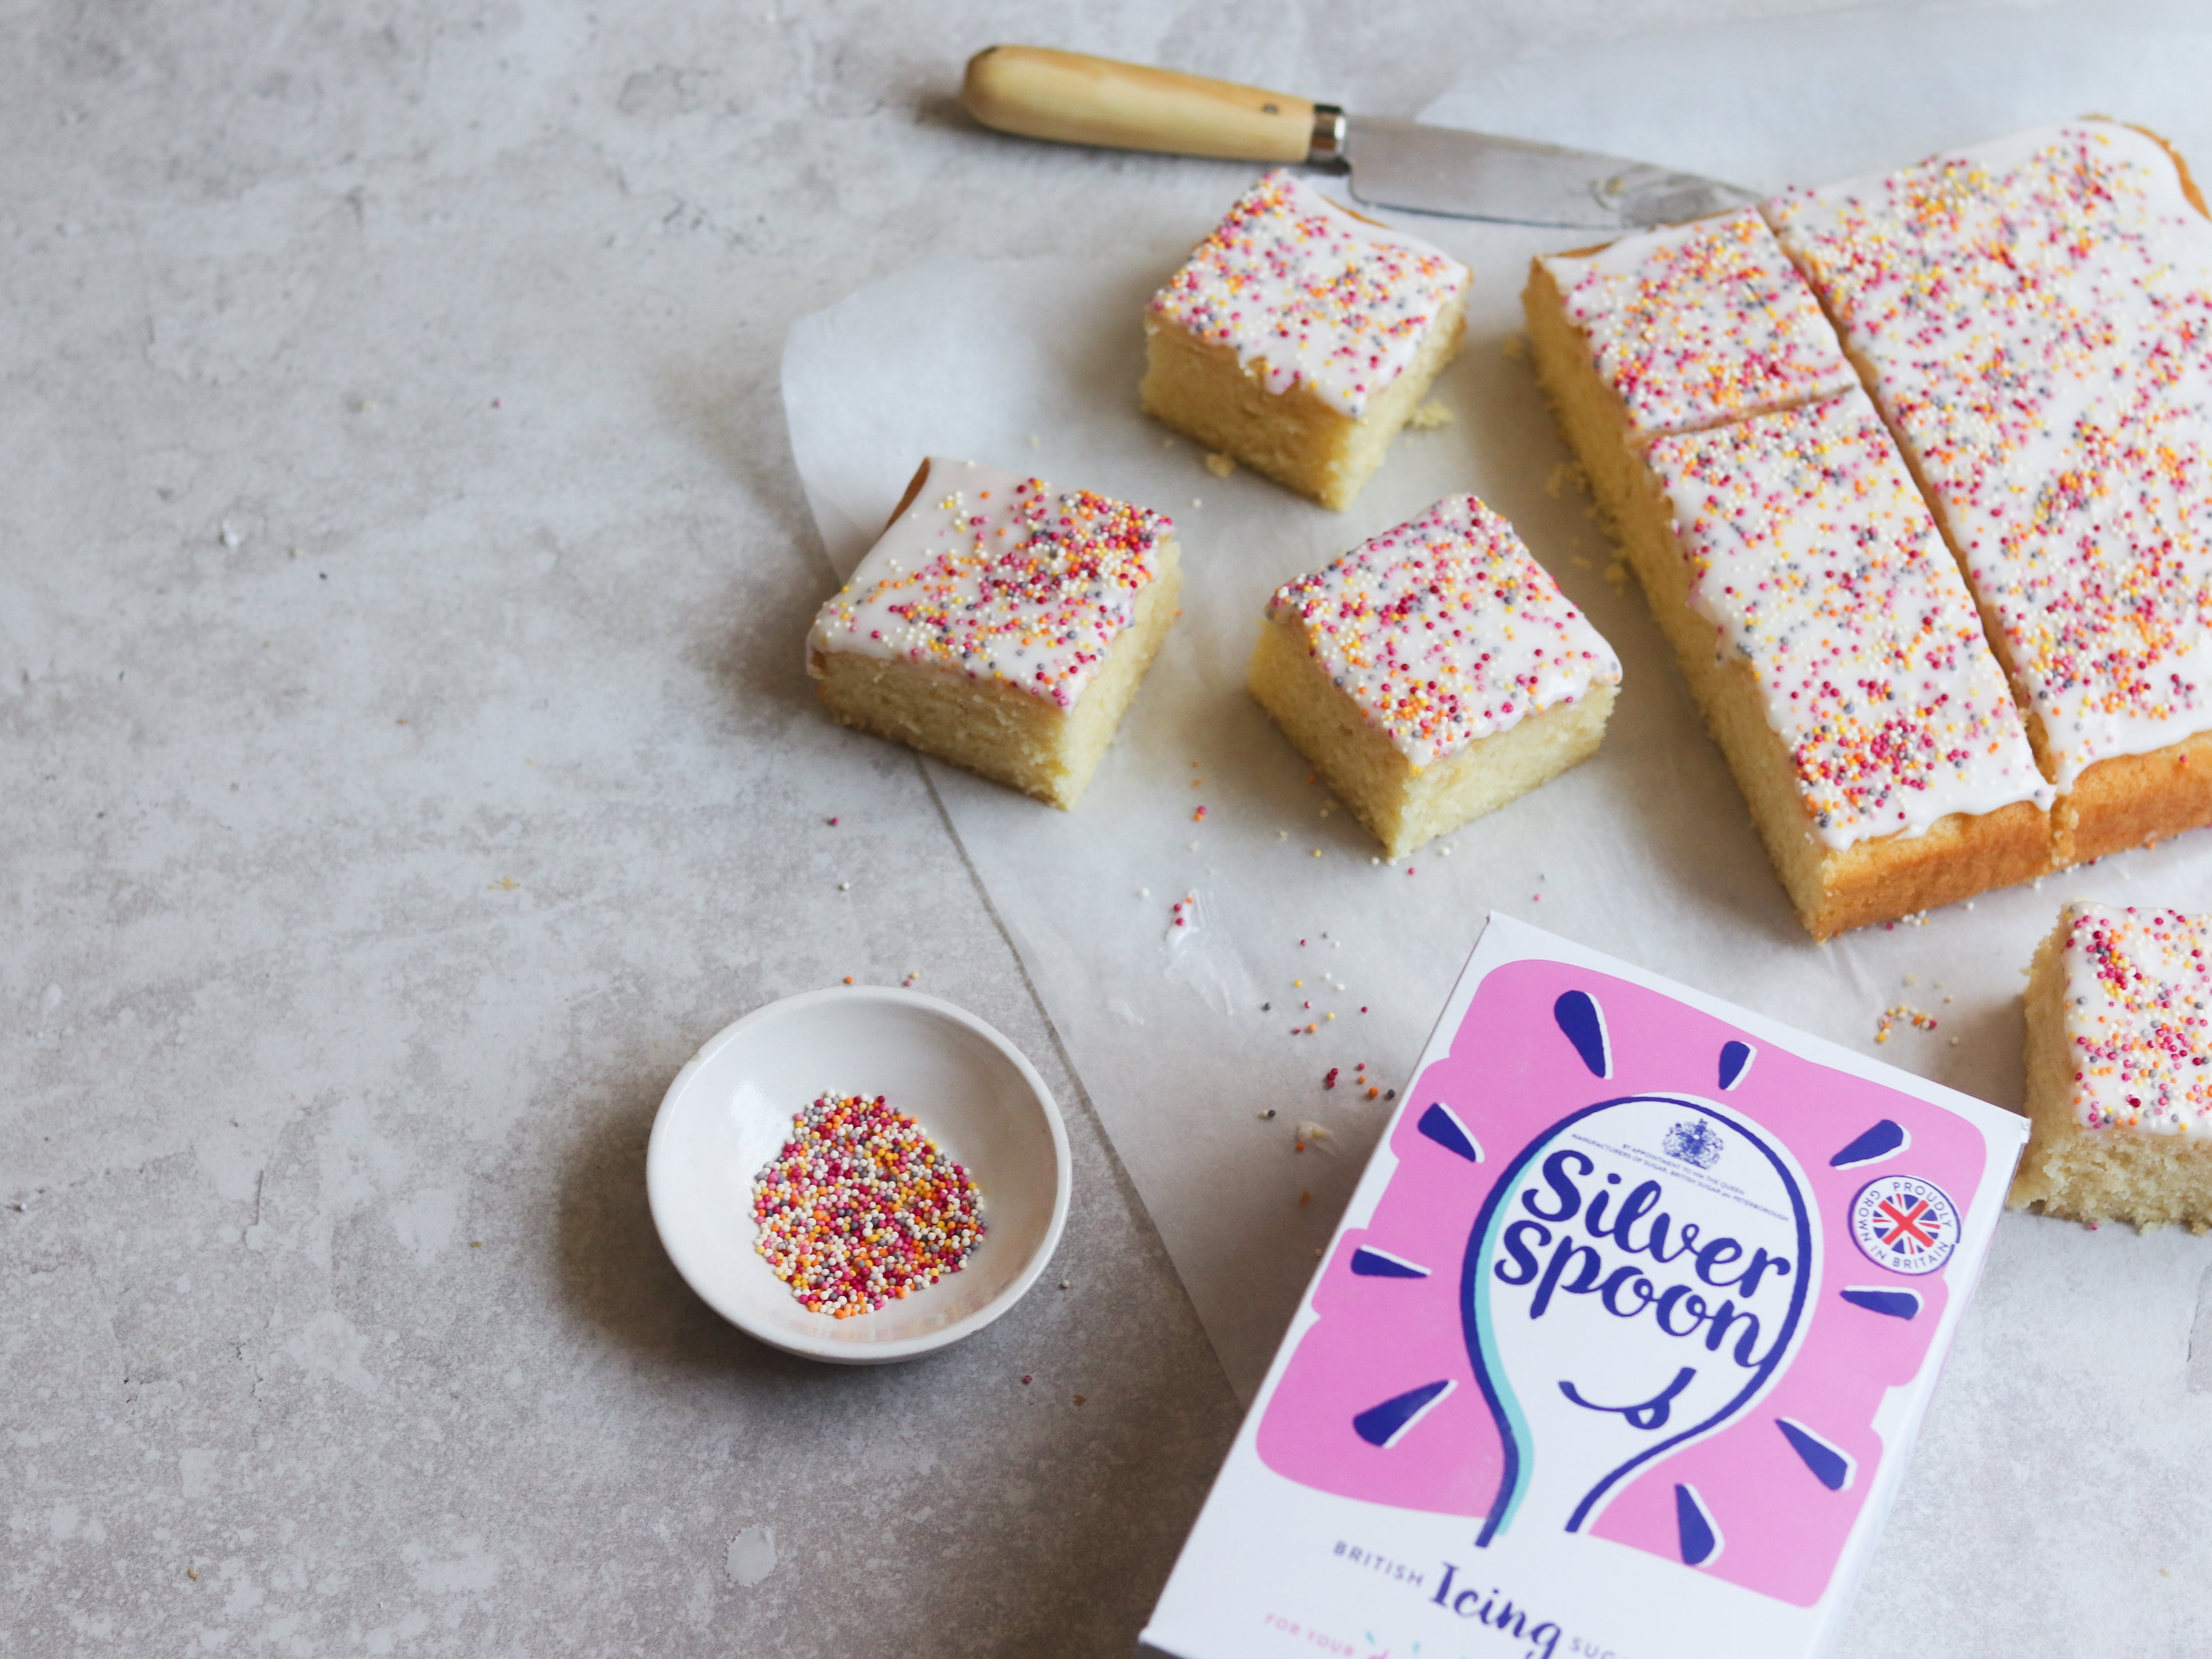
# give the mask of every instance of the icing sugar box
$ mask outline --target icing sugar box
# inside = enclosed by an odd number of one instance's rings
[[[1451,1659],[1781,1659],[1826,1648],[1872,1547],[1995,1229],[2027,1121],[1501,916],[1490,919],[1264,1382],[1145,1634],[1147,1644],[1179,1659],[1318,1653]]]

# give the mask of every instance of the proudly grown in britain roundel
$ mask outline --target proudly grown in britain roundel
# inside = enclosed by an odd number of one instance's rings
[[[1852,1203],[1850,1219],[1854,1238],[1869,1260],[1893,1272],[1916,1276],[1936,1272],[1948,1261],[1959,1237],[1960,1217],[1950,1198],[1933,1182],[1909,1175],[1897,1174],[1881,1176],[1863,1188]]]

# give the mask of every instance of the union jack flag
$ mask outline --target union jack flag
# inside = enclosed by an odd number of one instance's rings
[[[1878,1200],[1876,1230],[1881,1244],[1909,1256],[1936,1247],[1942,1224],[1927,1199],[1897,1195]]]

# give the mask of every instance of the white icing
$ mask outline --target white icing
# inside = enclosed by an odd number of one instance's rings
[[[1079,699],[1118,635],[1133,623],[1141,593],[1161,573],[1160,549],[1173,535],[1172,520],[1162,514],[1083,491],[1058,492],[1044,483],[969,462],[932,458],[921,490],[864,558],[844,588],[823,606],[809,635],[809,672],[819,677],[817,653],[844,652],[955,669],[974,678],[990,678],[1069,708]]]
[[[1150,303],[1152,314],[1212,343],[1231,345],[1247,372],[1261,371],[1267,390],[1278,395],[1301,383],[1337,411],[1357,419],[1374,397],[1405,373],[1443,312],[1469,287],[1471,274],[1461,262],[1413,236],[1355,217],[1291,173],[1278,170],[1255,185]]]
[[[1273,594],[1267,612],[1270,621],[1296,620],[1318,663],[1418,770],[1547,708],[1576,701],[1597,684],[1618,684],[1621,667],[1613,651],[1531,556],[1510,526],[1472,495],[1447,497],[1416,518],[1366,541],[1324,569],[1288,582]]]
[[[1976,589],[1994,611],[2008,655],[2044,730],[2046,763],[2062,790],[2099,759],[2154,750],[2212,726],[2212,225],[2187,202],[2172,159],[2150,137],[2111,122],[2077,122],[2018,135],[1879,178],[1790,195],[1769,206],[1785,246],[1805,265],[1852,349],[1871,365],[1882,407],[1943,512]]]
[[[1634,431],[1644,436],[1833,394],[1856,385],[1856,378],[1813,295],[1756,210],[1746,210],[1624,238],[1590,255],[1548,257],[1541,261],[1560,291],[1565,312],[1583,332],[1599,376],[1620,396]]]
[[[2069,905],[2062,951],[2067,1061],[2075,1078],[2073,1102],[2076,1120],[2085,1128],[2169,1135],[2201,1134],[2212,1127],[2212,971],[2205,952],[2212,934],[2208,920],[2161,908],[2117,908],[2093,903]]]
[[[1789,749],[1814,836],[1832,849],[1882,836],[1917,836],[1951,813],[1984,814],[2019,801],[2051,802],[2001,669],[1990,652],[1963,580],[1872,403],[1857,389],[1823,403],[1654,442],[1648,459],[1672,504],[1677,537],[1692,570],[1690,606],[1715,627],[1718,649],[1748,662],[1760,690],[1768,722]]]

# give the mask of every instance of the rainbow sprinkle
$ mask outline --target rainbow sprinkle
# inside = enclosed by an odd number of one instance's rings
[[[2083,902],[2070,907],[2063,958],[2067,1040],[2075,1057],[2075,1112],[2083,1127],[2170,1134],[2200,1133],[2212,1125],[2212,969],[2205,951],[2212,920],[2163,908],[2121,909]]]
[[[1472,282],[1468,268],[1437,248],[1347,212],[1288,172],[1278,170],[1255,184],[1150,302],[1151,319],[1172,324],[1203,341],[1234,348],[1247,370],[1263,365],[1266,388],[1277,395],[1303,383],[1332,408],[1354,419],[1413,363],[1431,327]]]
[[[1531,556],[1510,525],[1471,495],[1442,500],[1419,516],[1360,544],[1329,567],[1286,583],[1273,597],[1267,614],[1272,622],[1296,621],[1317,662],[1419,770],[1543,708],[1574,702],[1597,685],[1619,683],[1621,667],[1613,650]]]
[[[793,1116],[792,1134],[754,1181],[755,1249],[805,1308],[842,1319],[872,1311],[959,1271],[985,1234],[980,1194],[965,1170],[935,1146],[914,1119],[890,1109],[883,1097],[824,1095]]]

